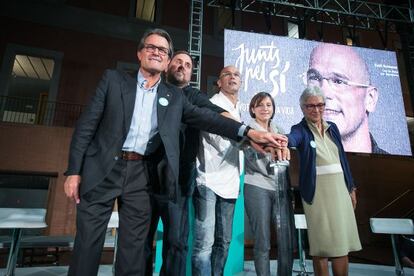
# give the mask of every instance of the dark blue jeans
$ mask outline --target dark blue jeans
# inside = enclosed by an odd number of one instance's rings
[[[193,198],[195,212],[194,231],[194,243],[192,259],[192,276],[217,275],[223,275],[225,265],[232,236],[232,226],[236,199],[228,199],[222,198],[205,186],[197,186],[194,193]]]

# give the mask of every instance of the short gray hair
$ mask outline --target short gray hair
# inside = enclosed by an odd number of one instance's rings
[[[164,30],[159,28],[154,28],[156,29],[148,29],[141,38],[137,48],[138,51],[142,50],[145,46],[145,41],[150,35],[154,35],[154,34],[162,37],[166,39],[169,45],[169,51],[168,56],[171,58],[173,54],[173,45],[172,40],[170,36],[167,31]]]
[[[324,94],[320,88],[316,86],[309,86],[311,87],[307,87],[302,93],[299,99],[300,107],[303,108],[305,103],[308,99],[310,97],[320,97],[322,98],[324,103],[325,103],[326,99]]]

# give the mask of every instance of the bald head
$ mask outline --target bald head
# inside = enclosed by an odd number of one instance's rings
[[[355,82],[366,84],[370,84],[370,76],[367,64],[365,62],[359,54],[351,47],[342,45],[328,44],[323,43],[319,45],[312,50],[310,57],[309,68],[312,68],[314,64],[326,63],[326,68],[337,67],[343,67],[343,72],[347,72],[347,76],[351,80]]]
[[[359,149],[359,151],[366,152],[370,151],[370,141],[368,121],[368,114],[374,111],[377,103],[378,95],[377,89],[371,84],[369,71],[367,65],[361,56],[356,52],[354,48],[348,46],[329,44],[319,44],[311,53],[307,75],[307,85],[320,87],[326,98],[324,114],[324,118],[335,123],[339,128],[344,146],[346,150],[355,151],[355,145],[365,145],[367,149]]]

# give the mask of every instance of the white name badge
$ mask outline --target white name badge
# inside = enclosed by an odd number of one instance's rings
[[[163,97],[160,97],[158,101],[161,106],[168,106],[169,103],[167,99]]]

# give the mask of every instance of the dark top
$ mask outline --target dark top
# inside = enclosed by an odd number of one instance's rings
[[[200,130],[184,124],[183,123],[181,129],[183,136],[181,142],[181,150],[180,163],[188,163],[195,162],[196,157],[198,152],[199,142],[199,138]],[[217,113],[222,113],[227,111],[211,102],[206,94],[197,89],[190,86],[183,87],[183,92],[186,97],[190,103],[196,106],[200,107],[204,107],[209,109]]]
[[[184,124],[181,125],[180,144],[181,149],[180,158],[179,183],[181,189],[181,193],[186,196],[191,196],[193,192],[196,172],[195,168],[196,158],[198,151],[200,140],[200,130]],[[196,106],[207,108],[217,113],[222,113],[227,111],[209,101],[208,95],[189,85],[183,88],[183,93],[190,103]]]

